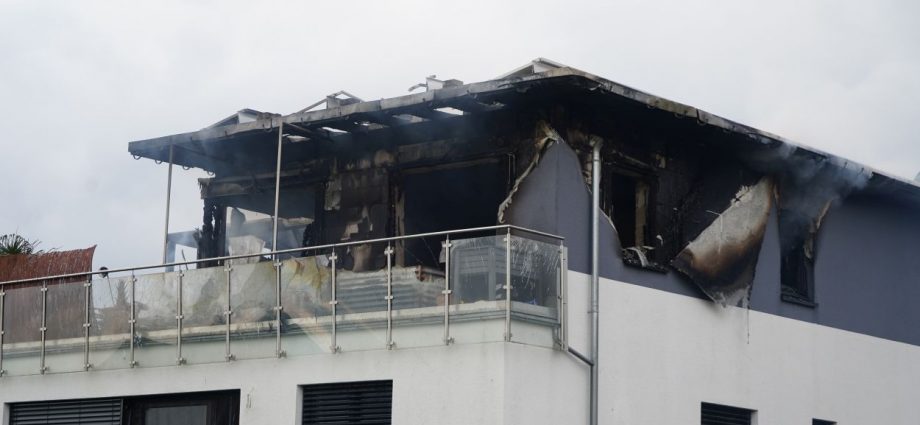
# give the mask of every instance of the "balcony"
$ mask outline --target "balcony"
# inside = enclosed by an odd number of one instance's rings
[[[0,289],[0,377],[41,374],[201,364],[260,358],[328,355],[340,352],[368,350],[394,350],[450,344],[508,341],[552,347],[564,344],[565,249],[561,238],[508,225],[328,245],[152,266],[6,282]],[[413,240],[436,245],[441,261],[437,267],[407,266],[400,247]],[[219,266],[194,268],[205,263]],[[353,255],[359,252],[380,254]]]

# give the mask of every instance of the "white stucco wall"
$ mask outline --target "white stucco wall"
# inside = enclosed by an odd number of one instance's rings
[[[699,424],[701,402],[712,402],[757,410],[755,418],[757,424],[810,424],[813,418],[836,421],[841,424],[918,424],[920,418],[920,347],[743,309],[717,307],[711,302],[602,278],[601,295],[600,423],[605,424]],[[570,327],[583,323],[588,310],[571,307],[586,303],[589,275],[570,273]],[[572,346],[587,352],[584,329],[571,329]]]
[[[241,394],[240,423],[244,425],[279,424],[295,424],[299,407],[298,386],[303,384],[388,379],[393,379],[393,420],[399,424],[500,424],[503,410],[504,356],[505,343],[483,343],[400,350],[378,350],[277,359],[247,360],[225,363],[176,367],[164,367],[6,378],[0,384],[0,400],[4,403],[23,401],[136,395],[228,389],[239,389]]]
[[[240,390],[240,425],[299,424],[300,386],[305,384],[374,380],[393,380],[393,424],[496,424],[537,423],[566,423],[572,418],[585,414],[587,369],[566,355],[552,348],[552,329],[539,324],[515,321],[512,326],[513,342],[503,342],[504,322],[501,318],[454,323],[451,329],[456,342],[448,347],[438,343],[444,329],[438,324],[398,328],[396,349],[386,350],[381,342],[373,348],[284,358],[251,359],[214,363],[24,376],[8,376],[0,379],[0,402],[4,408],[4,424],[8,423],[9,403],[46,400],[145,395],[232,389]],[[344,347],[363,346],[352,340],[368,335],[364,332],[341,332],[340,344]],[[169,353],[158,355],[164,359],[174,358],[174,352],[169,346],[160,348]],[[425,346],[411,346],[421,340],[436,342]],[[187,348],[192,355],[197,344],[189,344]]]
[[[917,424],[920,417],[920,348],[909,345],[748,310],[718,307],[707,301],[605,279],[601,283],[600,419],[602,424],[698,424],[702,401],[754,409],[757,424],[809,424],[812,418],[833,420],[843,424]],[[569,354],[548,347],[549,330],[538,325],[515,323],[512,343],[501,341],[502,320],[458,323],[454,328],[457,344],[382,349],[220,363],[0,378],[0,403],[27,401],[239,389],[241,394],[241,424],[297,424],[299,404],[298,385],[382,379],[393,379],[393,424],[587,424],[588,368]],[[571,347],[588,354],[588,275],[569,273],[568,337]],[[435,339],[442,329],[436,325],[402,329],[397,341],[409,342],[416,331]]]

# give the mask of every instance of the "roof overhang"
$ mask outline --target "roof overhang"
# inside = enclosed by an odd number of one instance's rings
[[[161,161],[168,161],[170,148],[174,147],[173,160],[175,164],[214,171],[215,164],[222,164],[229,168],[246,169],[256,160],[272,165],[274,149],[265,145],[276,139],[279,125],[284,124],[284,133],[299,136],[300,151],[324,147],[343,152],[366,143],[377,143],[382,140],[398,143],[409,143],[444,131],[456,133],[464,128],[463,121],[496,111],[511,109],[537,98],[557,99],[561,96],[589,94],[628,100],[658,110],[733,134],[738,148],[791,150],[818,158],[832,159],[871,174],[869,184],[871,191],[920,204],[920,186],[915,182],[878,171],[790,141],[776,135],[732,121],[693,107],[652,95],[571,67],[550,68],[536,73],[514,72],[498,79],[433,90],[392,98],[361,102],[320,110],[300,112],[284,116],[268,117],[249,122],[206,128],[199,131],[129,142],[129,152],[133,155]],[[245,156],[247,163],[240,162]]]

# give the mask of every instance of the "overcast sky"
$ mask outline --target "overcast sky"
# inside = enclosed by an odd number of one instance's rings
[[[342,88],[366,99],[398,96],[429,74],[471,82],[489,79],[538,57],[544,57],[810,145],[910,179],[920,171],[920,65],[920,1],[760,1],[673,1],[455,2],[413,1],[209,2],[49,2],[0,0],[0,233],[16,232],[43,241],[43,248],[73,249],[98,244],[95,265],[115,267],[159,262],[162,239],[166,166],[132,159],[126,150],[129,141],[197,130],[245,107],[280,113],[291,113]],[[174,189],[173,232],[200,226],[200,205],[193,171],[179,171]]]

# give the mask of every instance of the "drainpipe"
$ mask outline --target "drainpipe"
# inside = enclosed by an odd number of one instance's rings
[[[590,391],[590,425],[598,425],[598,383],[599,349],[599,264],[598,260],[599,242],[599,231],[600,189],[601,167],[600,152],[602,141],[596,139],[592,154],[592,176],[591,247],[591,271],[592,275],[591,288],[591,311],[592,327],[591,342]]]

